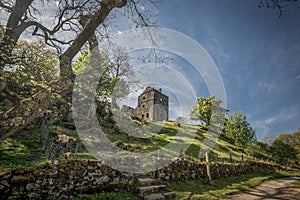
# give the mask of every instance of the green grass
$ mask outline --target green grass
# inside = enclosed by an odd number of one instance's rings
[[[120,147],[127,151],[144,153],[155,152],[171,142],[175,144],[182,142],[188,143],[189,138],[195,137],[192,143],[186,151],[185,156],[194,160],[199,161],[199,151],[202,145],[202,141],[208,135],[202,127],[183,124],[179,128],[176,122],[145,122],[135,121],[138,126],[143,129],[143,133],[148,134],[154,133],[151,137],[145,138],[130,137],[125,133],[116,133],[115,128],[113,124],[106,125],[102,127],[104,132],[111,142],[120,144]],[[40,141],[39,128],[32,128],[27,130],[23,130],[20,134],[17,134],[12,137],[6,139],[0,147],[0,169],[9,167],[14,168],[22,166],[27,166],[46,161]],[[224,139],[220,138],[216,143],[212,151],[209,155],[211,161],[223,161],[228,162],[231,155],[234,162],[240,161],[243,153],[245,160],[251,156],[247,156],[243,149],[239,149]],[[94,159],[94,157],[89,153],[81,142],[81,139],[75,129],[69,129],[61,125],[50,127],[51,137],[54,138],[61,133],[75,138],[80,144],[76,155],[76,159]],[[177,138],[176,134],[182,131],[182,136]],[[173,152],[173,155],[178,155],[180,152]],[[91,142],[95,142],[93,139]]]
[[[152,152],[162,148],[169,143],[172,142],[174,143],[179,142],[189,141],[189,138],[195,138],[185,153],[186,156],[194,160],[199,160],[199,151],[203,144],[202,143],[203,139],[207,137],[207,133],[202,129],[198,127],[200,126],[186,125],[182,124],[181,127],[177,127],[177,123],[173,122],[168,122],[164,123],[160,122],[145,122],[144,124],[137,122],[142,127],[145,134],[149,133],[150,135],[152,130],[160,130],[151,137],[143,139],[133,137],[129,139],[126,133],[122,133],[116,134],[112,127],[103,127],[103,129],[109,139],[113,142],[117,142],[122,143],[121,148],[126,148],[125,150],[133,151],[143,153]],[[250,156],[247,156],[243,149],[238,149],[227,141],[221,138],[216,142],[213,150],[211,154],[211,161],[229,161],[230,155],[231,155],[233,161],[240,161],[243,153],[245,159],[250,158]],[[176,135],[178,132],[182,132],[184,136],[178,138]]]
[[[299,176],[299,174],[289,174],[285,172],[279,173],[271,173],[265,172],[267,173],[249,174],[238,176],[230,177],[214,180],[211,184],[203,180],[190,180],[182,182],[166,182],[166,184],[170,190],[175,192],[177,198],[184,199],[196,200],[201,199],[218,199],[227,195],[239,193],[254,187],[267,180],[283,177],[290,176]]]
[[[109,193],[102,193],[90,195],[86,195],[83,197],[79,197],[72,199],[75,200],[121,200],[119,199],[126,200],[131,200],[135,198],[133,193],[129,192],[111,192]]]
[[[43,149],[40,140],[39,129],[34,128],[29,130],[24,130],[22,133],[16,134],[12,137],[6,139],[0,146],[0,169],[7,168],[13,168],[30,166],[38,163],[47,162],[45,157],[43,153]]]
[[[171,142],[175,143],[177,142],[188,141],[188,138],[194,137],[193,141],[185,153],[185,156],[197,161],[199,161],[199,152],[202,145],[202,140],[208,136],[203,127],[183,124],[179,128],[176,122],[154,122],[133,120],[142,130],[143,134],[154,134],[150,137],[144,138],[133,137],[129,138],[127,134],[122,132],[116,133],[115,129],[113,124],[104,123],[104,124],[101,128],[112,143],[118,144],[119,147],[127,151],[143,153],[154,152]],[[221,137],[217,141],[212,151],[209,155],[211,162],[229,162],[231,157],[234,163],[241,161],[243,155],[245,159],[252,158],[242,149],[238,148],[225,139]],[[61,126],[52,127],[52,134],[58,135],[59,134],[65,134],[74,137],[80,142],[80,138],[75,130],[71,130]],[[94,157],[89,154],[82,144],[81,145],[76,156],[79,159],[91,159]],[[179,132],[184,132],[183,136],[179,138],[175,135]],[[180,152],[174,152],[176,156]],[[94,140],[89,142],[95,142]]]

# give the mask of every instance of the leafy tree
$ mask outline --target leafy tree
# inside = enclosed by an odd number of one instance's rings
[[[129,92],[129,83],[125,80],[131,72],[130,64],[129,66],[128,61],[127,55],[121,53],[121,51],[119,51],[112,57],[107,56],[105,52],[99,52],[99,55],[103,72],[96,89],[96,97],[97,101],[101,101],[106,105],[110,100],[115,109],[117,107],[116,103],[116,99],[120,99],[126,97]],[[90,69],[91,69],[90,58],[90,51],[84,51],[73,65],[73,68],[76,75],[83,73]]]
[[[300,147],[300,128],[295,132],[293,134],[293,140],[295,145],[299,147]]]
[[[247,121],[245,116],[240,112],[236,113],[232,113],[228,118],[226,121],[224,130],[225,134],[225,136],[233,141],[235,145],[236,145],[240,147],[245,147],[250,143],[256,140],[256,136],[254,130]]]
[[[40,40],[38,41],[32,41],[21,40],[17,44],[13,52],[12,51],[13,59],[13,63],[6,65],[5,71],[10,78],[14,79],[14,82],[20,85],[32,82],[41,83],[47,83],[54,80],[58,78],[58,72],[57,65],[58,63],[57,54],[54,50],[47,48],[44,42]]]
[[[1,95],[5,100],[3,108],[9,109],[15,102],[23,98],[29,97],[34,93],[35,87],[40,87],[44,84],[54,80],[58,78],[58,72],[57,65],[58,63],[57,54],[54,50],[47,48],[44,42],[40,40],[38,41],[32,41],[20,40],[16,45],[15,49],[12,53],[11,63],[6,65],[3,72],[5,74],[7,86],[8,90],[5,91],[9,93],[2,92]],[[4,112],[6,110],[1,109],[0,112]]]
[[[199,120],[207,125],[210,125],[212,114],[216,111],[219,106],[220,109],[221,100],[216,99],[214,96],[211,96],[207,98],[199,97],[201,98],[197,98],[196,104],[191,108],[190,116],[192,120]]]
[[[278,135],[274,140],[281,141],[284,143],[288,144],[292,146],[296,146],[300,145],[300,129],[299,129],[294,133],[286,133]]]
[[[287,133],[285,134],[281,134],[277,136],[275,140],[278,141],[279,141],[285,144],[289,145],[295,149],[297,155],[298,161],[300,158],[300,129],[298,129],[295,133],[291,134]]]
[[[299,138],[297,138],[297,136],[293,134],[285,133],[287,134],[281,134],[277,136],[276,140],[278,140],[283,142],[292,146],[294,146],[298,144],[299,144]]]
[[[278,163],[283,164],[288,164],[292,161],[296,159],[297,152],[295,148],[289,144],[285,143],[281,140],[275,140],[271,146],[270,147],[270,151],[272,156]]]

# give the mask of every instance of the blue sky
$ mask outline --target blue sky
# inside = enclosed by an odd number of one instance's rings
[[[218,67],[224,81],[227,98],[227,108],[232,112],[243,112],[255,130],[258,138],[271,134],[276,136],[281,133],[293,132],[300,128],[300,50],[300,3],[289,6],[285,14],[279,19],[277,11],[272,9],[258,9],[258,1],[248,0],[229,0],[225,1],[215,0],[173,0],[162,3],[159,8],[157,21],[159,26],[179,31],[191,37],[204,47]],[[197,96],[207,96],[207,92],[203,92],[203,84],[199,84],[199,87],[195,86]]]

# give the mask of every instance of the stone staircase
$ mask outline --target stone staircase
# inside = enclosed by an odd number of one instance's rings
[[[138,178],[139,187],[136,188],[138,196],[139,199],[150,200],[174,200],[175,198],[175,193],[173,192],[168,191],[166,185],[161,185],[157,179],[147,178]]]

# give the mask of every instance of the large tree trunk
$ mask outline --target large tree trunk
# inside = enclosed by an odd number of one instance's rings
[[[103,0],[100,7],[94,14],[90,16],[84,27],[67,50],[60,56],[60,76],[59,80],[53,83],[49,84],[50,86],[39,90],[38,92],[31,97],[27,99],[22,100],[21,102],[10,109],[1,117],[0,122],[0,141],[8,137],[14,133],[21,130],[29,124],[35,119],[40,116],[52,105],[56,103],[64,96],[71,93],[75,76],[74,75],[71,66],[71,62],[75,55],[79,52],[82,47],[93,35],[96,29],[104,20],[112,9],[118,7],[122,7],[126,5],[127,1],[125,0]]]
[[[11,62],[9,61],[11,58],[11,54],[13,50],[23,31],[21,27],[22,27],[23,23],[21,20],[23,16],[26,12],[31,4],[32,4],[33,0],[16,0],[15,6],[12,10],[7,22],[4,35],[2,40],[0,40],[0,70],[3,70],[4,67],[7,62]]]

